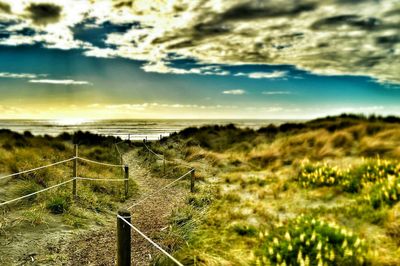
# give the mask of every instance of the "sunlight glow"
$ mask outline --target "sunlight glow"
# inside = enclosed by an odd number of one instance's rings
[[[91,120],[83,118],[64,118],[55,120],[54,121],[53,123],[57,125],[80,125],[84,123],[92,122],[94,120]]]

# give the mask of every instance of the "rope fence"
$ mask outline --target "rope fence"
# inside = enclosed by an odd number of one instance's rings
[[[121,216],[120,214],[117,214],[117,217],[127,224],[131,228],[135,231],[150,243],[175,263],[176,265],[183,266],[183,264],[176,259],[151,239],[142,232],[137,228],[129,222],[128,222],[126,218]],[[127,265],[122,263],[121,263],[121,265]],[[129,264],[130,266],[130,261]],[[120,265],[119,263],[118,265]]]
[[[17,201],[30,197],[35,195],[46,191],[60,186],[64,185],[73,181],[77,179],[78,178],[73,178],[71,179],[66,181],[41,190],[25,195],[8,201],[0,203],[0,206],[6,205],[11,203]]]
[[[189,164],[179,161],[176,160],[178,159],[171,160],[167,160],[165,157],[165,155],[162,155],[158,154],[146,145],[146,141],[144,140],[143,139],[143,143],[145,147],[147,150],[158,158],[162,160],[163,160],[164,175],[166,172],[166,163],[180,164],[180,165],[188,168],[192,168]]]
[[[64,163],[71,161],[75,159],[74,157],[67,159],[57,162],[47,165],[23,171],[16,173],[10,174],[5,176],[1,176],[0,179],[0,180],[3,179],[10,177],[13,177],[22,174],[24,174],[32,172],[43,169],[47,168]]]
[[[35,168],[3,176],[0,177],[0,180],[11,177],[32,172],[51,167],[71,161],[73,161],[73,175],[71,179],[51,186],[26,195],[6,201],[0,203],[0,207],[20,200],[25,199],[44,192],[67,184],[73,182],[72,193],[75,199],[77,196],[77,180],[88,181],[124,182],[125,194],[125,198],[128,198],[129,178],[129,166],[123,164],[123,158],[118,146],[120,142],[115,144],[116,149],[120,157],[121,164],[114,164],[101,162],[85,158],[78,156],[78,145],[74,145],[74,150],[75,156],[71,158]],[[191,174],[190,183],[190,191],[194,193],[195,169],[192,169],[187,172],[166,185],[146,195],[140,200],[129,206],[124,214],[129,215],[129,222],[126,217],[128,216],[117,214],[117,218],[121,220],[127,225],[155,247],[175,263],[180,266],[184,265],[167,252],[159,245],[130,223],[130,215],[129,210],[141,204],[145,201],[157,194],[165,190],[184,178]],[[79,160],[94,164],[110,167],[115,167],[122,168],[124,174],[124,178],[91,178],[78,176],[77,169],[77,163]],[[127,233],[120,235],[120,228],[126,228],[126,226],[122,226],[118,222],[118,241],[123,241],[118,243],[118,265],[131,265],[130,257],[131,251],[131,246],[130,239],[131,235],[129,230],[129,241],[122,239],[127,236]],[[143,142],[147,150],[155,156],[164,161],[164,175],[165,173],[165,156],[158,154],[148,147],[145,140]],[[120,264],[121,260],[125,260],[126,261]]]
[[[121,153],[119,148],[118,145],[126,141],[124,140],[123,140],[119,142],[114,144],[116,150],[118,154],[120,161],[121,164],[124,164],[124,162],[123,158],[122,153]]]
[[[145,140],[143,143],[147,150],[158,158],[162,160],[165,160],[164,156],[159,154],[158,154],[151,149],[147,146]]]
[[[98,181],[121,182],[125,182],[125,197],[127,197],[129,188],[128,184],[129,176],[129,170],[128,166],[124,165],[119,165],[107,163],[103,163],[78,156],[78,145],[74,145],[75,152],[75,156],[71,158],[60,161],[50,164],[38,167],[31,169],[18,172],[3,176],[0,177],[0,180],[11,177],[17,176],[23,174],[29,173],[61,164],[71,161],[75,162],[74,163],[73,168],[73,177],[68,180],[54,185],[32,193],[16,198],[6,201],[0,203],[0,207],[23,199],[31,197],[35,195],[66,184],[72,182],[73,182],[73,196],[77,197],[76,190],[76,180],[91,181]],[[77,177],[77,160],[80,160],[95,164],[111,167],[120,167],[124,170],[125,174],[124,178],[119,179],[105,178],[93,178]]]
[[[115,179],[109,178],[90,178],[80,177],[76,177],[77,180],[82,180],[86,181],[84,180],[91,181],[107,181],[114,182],[112,181],[117,182],[123,182],[126,180],[124,179],[117,179],[113,178]]]
[[[141,200],[134,203],[134,204],[127,208],[127,210],[129,210],[138,205],[142,203],[151,197],[157,194],[171,186],[175,183],[182,179],[191,173],[195,172],[194,171],[194,168],[183,175],[173,181],[169,183],[165,186],[155,191],[144,196]]]
[[[93,160],[87,159],[88,158],[83,158],[78,156],[77,158],[76,156],[77,159],[88,162],[99,165],[107,166],[112,167],[124,167],[124,165],[120,164],[117,165],[117,164],[104,163]]]

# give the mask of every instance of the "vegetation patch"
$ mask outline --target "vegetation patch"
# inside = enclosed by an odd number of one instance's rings
[[[284,224],[276,227],[268,233],[260,235],[265,243],[257,253],[257,264],[264,265],[269,262],[275,265],[364,265],[366,262],[367,249],[364,241],[344,228],[332,223],[327,223],[322,220],[314,218],[310,216],[300,216],[295,219],[288,221]]]
[[[353,193],[360,192],[365,187],[369,187],[374,185],[378,185],[375,190],[379,190],[380,188],[388,190],[387,195],[390,191],[394,201],[397,197],[396,186],[397,182],[397,177],[400,177],[400,165],[398,161],[392,160],[382,160],[378,158],[376,159],[369,159],[360,165],[349,167],[343,169],[337,166],[331,166],[325,163],[323,164],[314,164],[308,163],[302,164],[297,178],[296,179],[302,187],[307,188],[339,186],[345,191]],[[378,194],[374,193],[374,195],[379,196]]]

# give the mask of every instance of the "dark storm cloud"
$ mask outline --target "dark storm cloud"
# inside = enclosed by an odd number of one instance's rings
[[[29,13],[29,17],[33,20],[34,23],[38,25],[43,25],[55,23],[59,21],[61,17],[62,8],[60,6],[48,3],[32,3],[26,7],[26,11]]]
[[[0,12],[9,13],[11,13],[11,7],[10,5],[6,3],[0,2]]]
[[[373,30],[378,28],[382,24],[382,20],[372,17],[364,18],[360,16],[356,15],[338,15],[340,16],[335,16],[321,19],[313,23],[312,29],[316,30],[332,28],[334,29],[338,27],[343,25],[347,25],[352,27],[356,27],[367,30]]]
[[[232,20],[247,20],[263,18],[268,18],[284,16],[294,16],[304,12],[313,10],[318,6],[314,3],[310,2],[306,3],[296,2],[289,2],[285,5],[281,4],[277,5],[272,5],[265,1],[251,1],[244,4],[239,4],[231,8],[222,14],[220,18],[221,21]]]

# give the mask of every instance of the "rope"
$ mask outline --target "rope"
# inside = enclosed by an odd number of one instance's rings
[[[0,180],[3,179],[10,177],[16,176],[18,175],[27,173],[42,169],[46,168],[60,164],[70,161],[74,160],[76,158],[70,158],[65,160],[53,163],[48,165],[42,166],[36,168],[23,171],[0,177]]]
[[[159,189],[152,193],[147,194],[144,198],[127,208],[127,210],[129,210],[145,201],[146,200],[156,194],[164,190],[185,177],[194,170],[192,169],[180,177],[176,179],[160,189]]]
[[[146,143],[143,143],[147,150],[148,150],[158,158],[162,160],[165,160],[165,162],[172,163],[177,163],[183,165],[183,166],[188,168],[192,168],[193,167],[188,164],[181,162],[177,162],[177,159],[172,160],[168,160],[162,155],[160,155],[156,153],[147,146]]]
[[[127,180],[125,179],[119,179],[103,178],[88,178],[80,177],[76,177],[76,179],[81,180],[96,181],[112,181],[119,182]]]
[[[122,140],[122,141],[115,143],[117,145],[126,141],[127,140]]]
[[[123,163],[123,158],[118,146],[118,144],[123,142],[124,141],[117,143],[114,144],[116,148],[118,154],[121,160],[121,163]]]
[[[81,160],[84,161],[100,165],[108,166],[113,167],[124,167],[124,165],[120,165],[105,163],[100,162],[84,158],[80,157],[76,157],[76,158]]]
[[[171,255],[162,248],[156,243],[148,237],[137,228],[130,223],[123,217],[118,214],[117,215],[118,219],[119,218],[127,224],[134,230],[144,238],[155,247],[163,253],[175,263],[176,265],[183,266],[183,264],[181,263]]]
[[[156,153],[147,146],[146,143],[143,143],[144,145],[147,149],[149,151],[157,157],[162,160],[164,159],[164,156],[160,155]]]
[[[73,178],[71,179],[66,181],[52,186],[35,192],[31,193],[27,195],[22,196],[18,198],[13,199],[5,202],[0,203],[0,206],[2,206],[19,200],[30,197],[36,194],[38,194],[51,189],[54,188],[61,186],[70,182],[71,182],[77,178]]]

